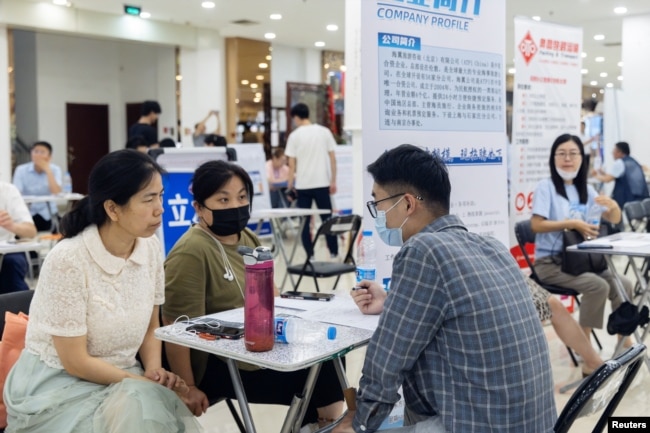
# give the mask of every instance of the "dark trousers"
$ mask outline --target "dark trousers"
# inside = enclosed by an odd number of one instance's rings
[[[239,371],[247,399],[251,403],[289,405],[295,395],[302,393],[309,369],[300,370],[289,372],[282,372],[269,369],[262,369],[251,371],[240,370]],[[317,408],[324,407],[339,401],[343,401],[343,393],[332,360],[323,363],[303,421],[303,425],[316,422],[318,418]],[[199,387],[207,396],[209,400],[225,397],[231,399],[236,399],[227,364],[214,355],[209,355],[206,371]]]
[[[32,216],[32,218],[36,227],[37,231],[51,231],[53,228],[52,219],[48,220],[44,219],[41,215],[37,214]]]
[[[2,256],[2,263],[0,267],[0,293],[6,293],[27,290],[30,289],[24,280],[28,270],[28,264],[25,253],[10,253]]]
[[[298,197],[297,200],[297,207],[309,209],[311,207],[314,200],[318,209],[332,209],[329,187],[323,187],[323,188],[303,189],[297,190]],[[309,221],[306,221],[302,233],[302,243],[308,257],[314,255]],[[331,254],[338,255],[338,242],[336,236],[326,235],[328,248]],[[331,217],[332,213],[320,215],[322,223]]]

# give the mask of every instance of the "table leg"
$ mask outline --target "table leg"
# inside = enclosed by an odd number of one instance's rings
[[[243,387],[240,374],[235,360],[228,358],[226,360],[235,393],[242,415],[247,433],[256,433],[249,406]]]
[[[301,399],[294,399],[281,430],[281,433],[297,433],[301,430],[301,425],[305,415],[309,401],[310,401],[321,366],[321,364],[317,363],[310,368],[303,390],[303,395]],[[296,409],[296,404],[298,405],[297,410]]]

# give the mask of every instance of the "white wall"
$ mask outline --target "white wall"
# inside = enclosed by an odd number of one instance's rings
[[[271,68],[271,105],[274,107],[285,107],[286,103],[286,82],[295,82],[315,84],[321,84],[321,51],[319,50],[291,47],[273,44]]]
[[[37,108],[37,90],[36,79],[37,75],[36,70],[36,34],[32,32],[13,30],[14,52],[20,54],[14,56],[14,69],[15,67],[14,80],[15,90],[17,97],[15,106],[16,122],[16,130],[20,139],[28,146],[39,139]]]
[[[176,117],[174,49],[170,47],[52,34],[36,33],[36,91],[39,105],[33,119],[28,120],[38,132],[38,139],[48,140],[54,146],[53,162],[65,169],[67,165],[65,103],[108,104],[109,109],[110,150],[122,149],[126,141],[126,103],[154,99],[160,101],[163,111],[159,126],[174,126]],[[15,56],[20,57],[21,53],[16,51]],[[25,125],[24,118],[18,124]],[[18,133],[22,138],[23,132],[19,129]]]
[[[0,95],[6,95],[0,98],[0,131],[9,131],[10,125],[9,104],[6,99],[9,92],[8,74],[4,73],[0,73]],[[0,71],[7,71],[9,66],[8,61],[8,49],[7,28],[0,24]],[[10,181],[11,177],[11,158],[7,157],[0,157],[0,181]],[[11,138],[9,133],[0,134],[0,155],[11,155]]]
[[[650,126],[648,119],[648,110],[650,102],[650,87],[647,83],[650,75],[650,58],[647,54],[650,50],[650,15],[623,18],[622,45],[623,77],[622,86],[625,101],[622,105],[622,134],[621,139],[630,143],[631,155],[642,164],[650,164],[650,148],[649,144]],[[603,126],[607,129],[607,123]]]

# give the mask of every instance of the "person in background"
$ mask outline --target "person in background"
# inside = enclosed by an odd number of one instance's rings
[[[165,138],[161,140],[160,141],[160,147],[163,148],[176,148],[176,142],[171,138]]]
[[[195,128],[193,134],[193,141],[195,147],[201,147],[205,145],[207,136],[211,134],[207,132],[206,123],[213,115],[216,119],[217,124],[216,128],[212,134],[220,136],[221,134],[221,123],[219,111],[211,110],[205,118],[199,122],[195,124]]]
[[[358,410],[350,412],[335,429],[335,433],[375,432],[400,398],[398,391],[402,386],[405,403],[405,427],[386,431],[405,432],[468,432],[531,433],[552,431],[556,418],[552,377],[547,343],[523,274],[507,248],[497,239],[470,232],[457,216],[449,214],[451,187],[446,167],[438,156],[416,146],[403,144],[382,154],[367,170],[373,178],[372,197],[367,206],[379,236],[386,244],[400,248],[393,260],[390,292],[386,292],[378,282],[363,280],[353,297],[364,314],[382,314],[368,346],[356,401]]]
[[[55,195],[62,192],[62,173],[60,168],[51,162],[52,152],[52,148],[51,144],[45,141],[38,141],[33,144],[30,154],[31,158],[31,162],[19,165],[14,172],[13,183],[18,189],[22,195],[29,195],[40,196]],[[50,231],[54,229],[52,220],[58,213],[56,202],[42,202],[40,203],[31,203],[30,210],[35,225],[38,231]]]
[[[614,162],[608,171],[601,170],[592,172],[596,178],[602,182],[608,182],[615,181],[615,185],[612,193],[612,197],[617,203],[622,210],[626,202],[642,200],[649,197],[649,193],[643,168],[635,159],[630,156],[630,145],[626,142],[617,142],[612,152]]]
[[[128,131],[128,139],[140,134],[144,139],[148,147],[158,147],[158,131],[153,125],[158,119],[161,112],[160,104],[156,101],[148,100],[141,105],[141,115],[137,123],[131,125]]]
[[[204,145],[207,147],[226,147],[227,143],[226,138],[220,135],[214,134],[208,134],[207,136],[206,134],[204,141]]]
[[[196,317],[242,307],[244,303],[245,271],[243,257],[236,251],[239,246],[257,247],[261,242],[247,226],[252,204],[253,184],[247,172],[238,165],[222,161],[208,161],[196,169],[192,182],[193,205],[198,222],[179,239],[169,253],[165,262],[165,289],[166,301],[163,307],[163,324],[172,324],[181,316]],[[220,397],[236,398],[226,363],[216,355],[165,342],[166,355],[172,371],[184,379],[190,388],[186,401],[194,415],[199,416],[207,410],[210,400]],[[248,402],[289,405],[295,395],[302,392],[309,369],[290,372],[281,372],[239,363],[240,374]],[[328,424],[341,415],[343,408],[343,395],[333,364],[329,361],[323,363],[303,423],[308,424],[318,422],[322,425]]]
[[[605,304],[609,297],[614,311],[624,300],[618,292],[615,278],[611,271],[606,270],[598,274],[590,272],[574,275],[562,272],[563,230],[576,230],[587,240],[595,238],[599,235],[599,227],[586,222],[586,214],[595,203],[603,207],[602,219],[617,225],[621,219],[621,210],[617,202],[606,196],[597,194],[593,187],[587,183],[588,166],[583,157],[583,146],[579,137],[568,134],[563,134],[556,138],[551,148],[549,159],[550,177],[539,182],[534,192],[531,227],[536,234],[535,251],[535,271],[542,282],[562,287],[570,288],[581,294],[581,301],[579,321],[585,335],[589,338],[593,328],[603,328]],[[628,295],[632,294],[632,283],[622,276],[621,281]],[[631,339],[626,339],[626,345],[631,344]]]
[[[135,150],[147,154],[149,147],[146,140],[145,140],[144,136],[140,135],[136,135],[129,138],[126,144],[125,148]]]
[[[280,147],[275,147],[272,152],[272,158],[266,162],[266,169],[270,192],[271,204],[273,208],[287,207],[286,204],[284,195],[287,189],[289,174],[289,170],[284,153],[284,149]]]
[[[12,184],[0,181],[0,242],[13,242],[16,235],[22,238],[31,238],[36,236],[37,231],[29,211],[18,189]],[[0,293],[5,293],[30,289],[24,279],[28,270],[28,263],[24,252],[4,254],[1,256],[0,269]]]
[[[336,143],[330,130],[318,124],[312,124],[309,118],[309,107],[303,103],[298,103],[292,107],[290,113],[296,127],[289,136],[284,154],[288,157],[289,171],[288,190],[296,189],[297,195],[297,208],[311,208],[314,201],[319,209],[332,209],[331,195],[337,192],[336,179],[337,170],[336,165],[335,149]],[[310,230],[310,223],[304,225],[302,236],[302,243],[308,257],[312,257],[314,253]],[[332,258],[338,256],[338,246],[336,237],[328,235],[326,240]],[[331,217],[331,213],[321,215],[321,222],[325,221]]]
[[[153,433],[200,432],[201,428],[179,396],[187,395],[188,387],[178,376],[163,369],[161,364],[162,346],[153,331],[159,326],[159,305],[164,302],[164,279],[161,246],[154,233],[162,223],[162,169],[146,155],[126,148],[106,155],[93,168],[89,176],[88,195],[62,218],[61,231],[64,237],[49,253],[45,260],[31,305],[24,349],[4,384],[4,401],[7,407],[9,432],[20,433],[59,432],[126,432]],[[135,359],[138,353],[142,364]]]

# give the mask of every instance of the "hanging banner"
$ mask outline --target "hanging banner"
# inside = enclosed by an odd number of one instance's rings
[[[404,143],[416,145],[441,156],[448,166],[452,188],[451,199],[451,213],[458,215],[472,232],[495,237],[509,245],[506,156],[504,51],[505,47],[505,1],[482,2],[478,0],[447,1],[439,0],[363,0],[361,33],[363,132],[363,168],[374,161],[385,151]],[[386,246],[376,237],[375,243],[378,247],[377,279],[388,288],[393,256],[399,249]],[[365,172],[363,190],[364,200],[371,200],[372,178]],[[364,228],[374,230],[373,219],[364,207]]]
[[[539,181],[550,176],[549,165],[549,154],[552,143],[560,135],[567,133],[580,136],[582,29],[517,17],[514,22],[515,72],[513,103],[510,198],[512,246],[516,245],[514,234],[514,223],[531,217],[533,191]]]

